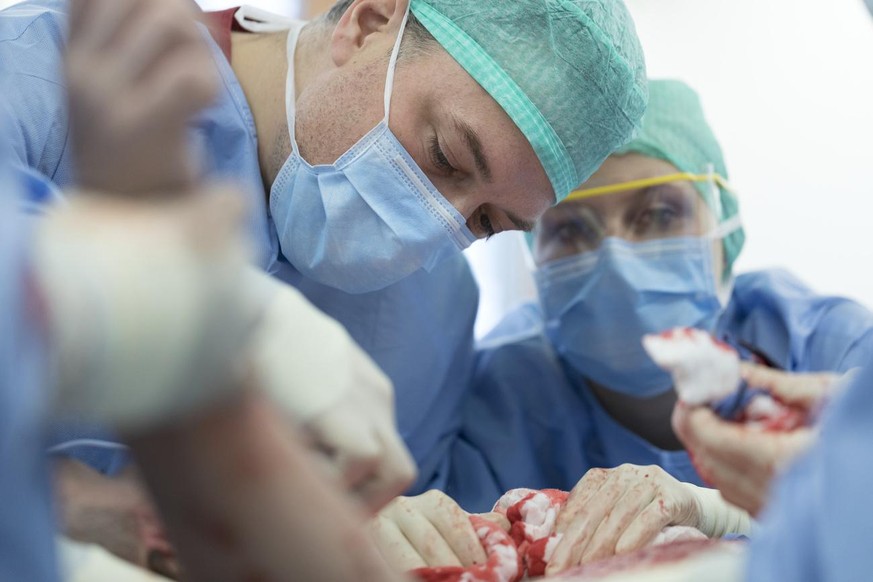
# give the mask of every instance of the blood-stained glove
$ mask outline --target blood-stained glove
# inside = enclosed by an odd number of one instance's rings
[[[728,533],[747,534],[752,521],[745,512],[726,503],[717,492],[678,481],[658,466],[623,465],[613,469],[592,469],[577,483],[557,518],[554,533],[562,537],[555,547],[546,570],[547,574],[557,573],[582,563],[632,551],[651,543],[666,526],[687,526],[695,528],[710,537],[719,537]]]

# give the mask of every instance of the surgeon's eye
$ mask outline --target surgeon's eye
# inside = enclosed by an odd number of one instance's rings
[[[453,173],[457,170],[450,162],[441,147],[438,138],[434,135],[430,141],[430,154],[431,160],[435,167],[449,173]]]
[[[682,216],[675,208],[666,205],[644,209],[637,217],[635,227],[638,233],[669,233],[682,226]]]
[[[592,246],[596,245],[601,235],[598,228],[584,220],[578,218],[561,221],[556,223],[549,228],[550,235],[549,239],[556,241],[564,245],[576,245],[580,244]]]
[[[485,238],[487,239],[493,236],[496,232],[492,222],[489,216],[484,211],[480,211],[478,222],[479,222],[480,232],[484,234]]]

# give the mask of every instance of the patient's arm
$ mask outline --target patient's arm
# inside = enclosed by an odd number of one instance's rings
[[[387,568],[363,529],[364,515],[333,483],[321,478],[288,422],[277,415],[264,397],[254,392],[243,392],[232,401],[212,408],[185,423],[128,436],[144,477],[162,514],[167,531],[178,551],[187,580],[229,581],[234,580],[363,580],[386,581],[398,579]]]

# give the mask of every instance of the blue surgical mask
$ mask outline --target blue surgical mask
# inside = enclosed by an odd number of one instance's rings
[[[286,108],[293,151],[280,171],[271,189],[270,202],[271,215],[277,229],[282,253],[299,272],[317,282],[351,293],[361,293],[382,289],[421,269],[430,271],[441,261],[468,247],[475,239],[464,218],[438,191],[389,128],[390,102],[398,53],[408,14],[408,10],[389,61],[384,98],[384,119],[333,164],[312,166],[301,157],[294,135],[294,74],[290,67],[286,90]],[[288,63],[293,63],[296,35],[290,34]]]
[[[713,331],[728,293],[723,285],[718,285],[713,266],[713,236],[693,236],[634,243],[618,238],[606,238],[597,250],[554,261],[543,266],[536,273],[540,299],[545,314],[547,334],[563,360],[583,376],[611,390],[640,398],[652,397],[669,391],[672,386],[671,378],[650,359],[642,347],[641,340],[645,334],[659,332],[678,326],[686,326]]]

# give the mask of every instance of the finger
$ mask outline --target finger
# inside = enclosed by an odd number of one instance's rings
[[[378,467],[370,479],[362,482],[355,488],[355,492],[363,501],[369,511],[376,512],[392,499],[405,491],[414,480],[416,473],[415,463],[403,442],[393,431],[383,431],[380,438],[383,444],[383,453]]]
[[[83,23],[95,12],[93,4],[98,0],[73,0],[70,2],[69,17],[69,27],[68,34],[71,41],[80,37]]]
[[[605,469],[596,468],[588,471],[577,484],[573,489],[558,515],[556,520],[555,533],[563,534],[579,513],[584,510],[589,500],[596,495],[600,488],[609,478],[610,472]]]
[[[441,534],[464,567],[484,563],[487,559],[485,552],[467,513],[450,498],[437,492],[427,492],[422,497],[429,497],[430,504],[423,506],[422,511]]]
[[[610,557],[615,554],[617,543],[627,529],[633,524],[637,523],[640,515],[654,500],[654,491],[651,487],[635,486],[626,490],[622,496],[593,533],[587,545],[576,560],[571,560],[571,565],[583,563],[602,558]]]
[[[741,374],[743,378],[750,386],[766,390],[777,396],[784,402],[807,406],[811,406],[829,394],[838,381],[839,376],[829,373],[791,373],[759,365],[746,363],[741,366]]]
[[[474,514],[481,518],[496,524],[503,530],[506,532],[509,532],[511,525],[509,521],[506,516],[498,512],[488,512],[490,513]]]
[[[174,127],[210,103],[216,94],[218,83],[212,61],[205,63],[200,59],[191,55],[190,51],[180,51],[167,56],[145,79],[130,88],[127,94],[121,96],[125,101],[123,121],[129,126],[137,128],[145,127],[147,123],[159,123],[166,127]]]
[[[749,448],[761,433],[754,433],[741,425],[727,422],[721,419],[708,408],[702,407],[688,411],[683,429],[690,446],[694,449],[695,457],[718,456],[724,458],[735,458],[740,459],[748,456],[753,449]]]
[[[343,485],[348,489],[354,489],[373,476],[379,465],[381,445],[365,422],[353,415],[328,413],[319,417],[305,427],[313,436],[318,445],[339,469]]]
[[[403,534],[428,566],[463,566],[461,559],[453,550],[446,537],[430,520],[428,516],[412,506],[408,498],[401,498],[392,512],[391,515]],[[467,526],[472,527],[468,519]]]
[[[762,507],[769,485],[770,477],[758,470],[738,468],[738,466],[710,461],[700,465],[701,476],[718,488],[723,498],[727,501],[746,510],[751,514],[755,515]]]
[[[614,547],[614,554],[621,554],[630,552],[648,545],[658,534],[665,527],[670,524],[672,517],[669,510],[663,501],[654,499],[644,507],[619,537]]]
[[[181,568],[178,560],[175,554],[162,552],[154,550],[149,553],[147,561],[147,568],[151,571],[164,577],[174,580],[179,579],[181,574]]]
[[[110,54],[111,45],[122,33],[127,27],[127,22],[132,22],[134,16],[148,3],[135,0],[94,0],[87,5],[88,13],[81,12],[76,18],[77,32],[75,47],[90,54]]]
[[[389,565],[398,571],[406,571],[427,566],[426,562],[418,553],[394,521],[378,515],[371,523],[370,529],[371,535],[379,552]]]
[[[561,540],[556,546],[546,574],[558,572],[578,564],[581,557],[593,535],[616,503],[625,492],[620,476],[617,472],[613,472],[611,476],[602,484],[598,482],[594,484],[597,490],[586,489],[584,495],[580,495],[579,500],[580,509],[576,513],[574,519],[563,531]]]
[[[204,62],[211,59],[205,40],[201,37],[192,20],[185,22],[180,15],[171,12],[152,10],[143,13],[133,27],[127,33],[124,39],[115,48],[115,54],[111,62],[118,66],[112,71],[124,84],[146,76],[168,55],[176,51],[190,51]]]

